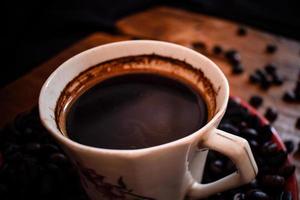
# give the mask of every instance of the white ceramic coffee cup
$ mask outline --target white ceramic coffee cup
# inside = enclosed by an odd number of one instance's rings
[[[117,42],[100,46],[81,53],[68,60],[54,71],[42,87],[39,100],[39,112],[43,124],[60,144],[79,170],[83,186],[91,200],[115,199],[172,200],[182,200],[186,196],[198,198],[206,197],[212,194],[236,187],[249,182],[256,176],[258,170],[250,148],[248,142],[244,139],[217,129],[219,123],[225,112],[229,96],[229,87],[226,77],[216,65],[206,57],[192,50],[182,46],[165,42],[145,40]],[[55,118],[55,110],[58,99],[65,86],[80,73],[95,65],[115,58],[138,55],[153,54],[153,53],[166,57],[182,60],[196,68],[201,70],[217,90],[216,97],[216,111],[214,115],[205,126],[188,136],[172,142],[148,148],[133,150],[114,150],[98,148],[83,145],[71,140],[63,135],[58,128]],[[235,164],[238,171],[217,181],[207,184],[200,184],[202,177],[208,148],[227,155]]]

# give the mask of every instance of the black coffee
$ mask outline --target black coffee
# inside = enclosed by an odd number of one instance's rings
[[[170,142],[184,137],[194,132],[202,127],[207,121],[208,117],[206,104],[201,96],[187,85],[176,80],[159,75],[147,73],[137,73],[117,76],[103,81],[94,86],[78,97],[70,108],[66,118],[66,129],[68,136],[73,140],[86,145],[96,147],[112,149],[136,149],[150,147]]]

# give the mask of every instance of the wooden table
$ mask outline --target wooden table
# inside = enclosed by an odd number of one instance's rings
[[[300,130],[295,129],[295,121],[300,115],[300,104],[287,104],[281,100],[284,91],[292,89],[300,69],[300,43],[292,40],[270,34],[248,27],[247,26],[248,34],[242,37],[236,35],[237,27],[236,23],[172,8],[162,7],[157,7],[125,18],[117,22],[116,26],[120,30],[120,35],[111,35],[104,33],[96,33],[80,41],[19,79],[0,90],[0,108],[1,112],[0,119],[0,127],[11,120],[20,112],[25,111],[36,105],[40,89],[43,83],[52,71],[56,69],[60,64],[77,53],[95,46],[111,42],[136,38],[162,40],[177,43],[188,47],[192,47],[192,43],[201,41],[205,43],[207,48],[203,53],[217,63],[222,70],[227,76],[230,83],[231,94],[236,95],[246,100],[253,94],[260,94],[264,99],[264,103],[260,110],[261,114],[269,106],[277,107],[280,116],[274,124],[283,139],[292,139],[297,145],[300,140]],[[278,67],[279,73],[283,75],[285,79],[285,84],[281,87],[273,87],[267,91],[262,91],[257,87],[248,83],[248,79],[249,73],[253,72],[256,68],[260,68],[269,63],[275,63]],[[222,56],[214,56],[211,52],[212,47],[217,44],[220,45],[226,50],[233,48],[239,51],[242,57],[242,62],[245,67],[246,72],[241,75],[231,75],[229,64]],[[274,54],[265,54],[265,46],[270,43],[278,45],[278,51]],[[295,162],[297,168],[298,180],[300,180],[300,161],[296,157]]]

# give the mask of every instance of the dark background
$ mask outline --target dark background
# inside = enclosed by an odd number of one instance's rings
[[[4,49],[4,57],[1,68],[0,88],[16,79],[33,68],[37,66],[68,46],[87,35],[93,32],[100,31],[105,31],[113,34],[117,34],[114,25],[115,21],[124,16],[158,5],[168,5],[233,20],[237,22],[253,26],[260,29],[295,39],[300,41],[300,16],[299,7],[296,0],[277,1],[261,0],[188,0],[184,1],[142,0],[110,0],[106,1],[98,0],[67,0],[37,1],[31,0],[19,2],[12,0],[2,8],[4,15],[4,32],[5,36],[2,39],[2,49]]]

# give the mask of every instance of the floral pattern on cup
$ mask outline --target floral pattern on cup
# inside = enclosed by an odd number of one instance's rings
[[[94,186],[98,192],[102,194],[101,198],[104,198],[112,200],[156,200],[153,198],[147,197],[134,193],[132,189],[129,189],[125,182],[124,181],[122,176],[120,176],[116,184],[113,184],[105,181],[105,176],[99,174],[94,170],[83,166],[77,162],[76,164],[82,176],[81,177],[82,184],[84,184],[84,186],[88,188],[89,186],[88,182],[89,182],[94,185]]]

